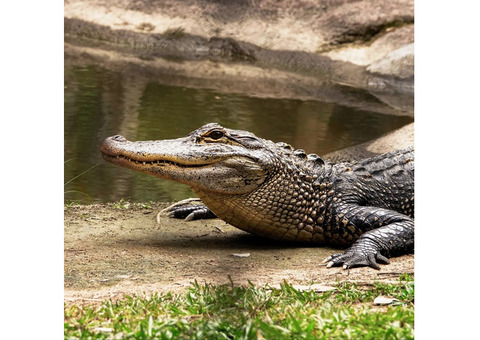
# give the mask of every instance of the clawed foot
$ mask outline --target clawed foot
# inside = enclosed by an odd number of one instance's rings
[[[324,263],[328,262],[326,266],[327,268],[339,266],[343,265],[343,269],[347,269],[355,267],[367,266],[377,270],[381,269],[378,263],[385,264],[390,264],[389,260],[384,256],[378,252],[372,253],[360,252],[356,252],[348,248],[344,253],[340,253],[332,255],[325,259],[323,262]]]
[[[167,217],[174,218],[183,219],[187,221],[202,219],[207,219],[216,218],[216,216],[202,203],[200,199],[196,198],[190,198],[175,203],[159,212],[157,215],[157,221],[159,224],[160,216],[165,214]]]

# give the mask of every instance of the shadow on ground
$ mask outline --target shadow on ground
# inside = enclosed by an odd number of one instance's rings
[[[137,294],[183,290],[193,282],[222,284],[232,281],[236,284],[245,284],[251,282],[257,285],[277,285],[286,280],[290,283],[297,284],[319,283],[328,285],[340,281],[350,280],[362,284],[370,284],[375,281],[395,282],[402,273],[413,274],[414,258],[412,254],[392,259],[391,264],[378,271],[366,268],[358,268],[347,271],[337,268],[326,269],[320,262],[338,249],[274,241],[250,235],[231,226],[220,220],[197,221],[187,222],[165,218],[156,223],[156,213],[165,207],[167,203],[152,203],[147,208],[134,204],[121,208],[114,204],[81,206],[77,205],[65,207],[65,301],[92,301],[120,297],[126,294]]]

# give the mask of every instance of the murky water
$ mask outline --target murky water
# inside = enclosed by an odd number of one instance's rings
[[[85,203],[118,201],[122,198],[136,202],[157,201],[172,201],[194,196],[191,189],[183,185],[115,166],[104,161],[99,151],[99,144],[106,137],[119,133],[130,140],[146,140],[182,137],[193,130],[208,122],[216,122],[229,128],[249,130],[259,136],[276,142],[283,141],[312,153],[323,154],[373,139],[411,122],[412,117],[387,115],[364,111],[330,103],[289,99],[267,99],[235,94],[226,94],[209,90],[161,85],[155,81],[141,81],[131,76],[109,71],[97,65],[76,66],[65,64],[65,176],[65,202],[75,201]]]

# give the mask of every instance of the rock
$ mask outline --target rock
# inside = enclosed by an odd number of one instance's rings
[[[192,76],[187,69],[191,64],[179,61],[195,61],[197,68],[209,68],[208,72],[215,73],[215,68],[232,67],[234,62],[238,69],[247,68],[261,74],[274,70],[317,81],[384,93],[390,89],[408,97],[395,106],[411,111],[409,98],[413,96],[413,38],[414,0],[331,0],[324,2],[307,0],[217,1],[204,0],[145,2],[130,0],[97,1],[93,0],[70,0],[65,3],[64,10],[65,21],[64,25],[66,42],[78,46],[136,56],[139,63],[161,59],[177,61],[176,69],[183,66],[188,76]]]
[[[367,74],[369,75],[367,79],[367,88],[376,92],[389,92],[395,96],[399,93],[411,93],[408,98],[410,98],[413,102],[414,78],[414,44],[412,43],[395,50],[388,54],[383,58],[369,65],[366,69]]]
[[[388,54],[383,58],[374,62],[368,66],[366,70],[370,73],[384,76],[386,75],[391,76],[402,79],[413,79],[414,75],[414,44],[412,43],[401,47],[393,51]]]
[[[408,44],[413,43],[414,39],[414,24],[409,24],[401,27],[389,29],[370,44],[356,45],[348,45],[342,48],[335,49],[323,54],[334,60],[349,62],[358,65],[367,66],[384,58],[388,54],[393,51]]]
[[[325,15],[320,17],[320,27],[322,27],[327,43],[331,45],[339,45],[353,43],[367,43],[388,28],[407,23],[413,23],[414,17],[414,2],[411,0],[395,0],[391,1],[373,0],[368,1],[347,1],[337,2],[337,6],[328,11]]]
[[[323,156],[324,159],[334,163],[355,161],[385,153],[409,147],[414,144],[414,123],[411,123],[386,135],[371,141],[336,151],[327,154]]]
[[[373,304],[376,305],[388,305],[396,303],[394,302],[399,302],[399,300],[393,297],[387,296],[379,296],[374,300]]]

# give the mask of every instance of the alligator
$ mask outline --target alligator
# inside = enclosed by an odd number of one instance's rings
[[[276,239],[339,246],[348,249],[324,259],[327,267],[341,266],[345,269],[363,266],[380,269],[379,264],[389,264],[388,258],[412,253],[414,249],[414,154],[413,147],[349,163],[329,163],[316,154],[308,154],[302,149],[295,149],[289,144],[262,139],[249,132],[225,128],[215,123],[208,123],[182,138],[166,140],[129,142],[125,137],[117,135],[104,139],[100,148],[105,160],[117,165],[189,185],[203,204],[197,202],[172,205],[168,210],[169,215],[178,218],[195,219],[217,217],[242,230],[261,236]]]

